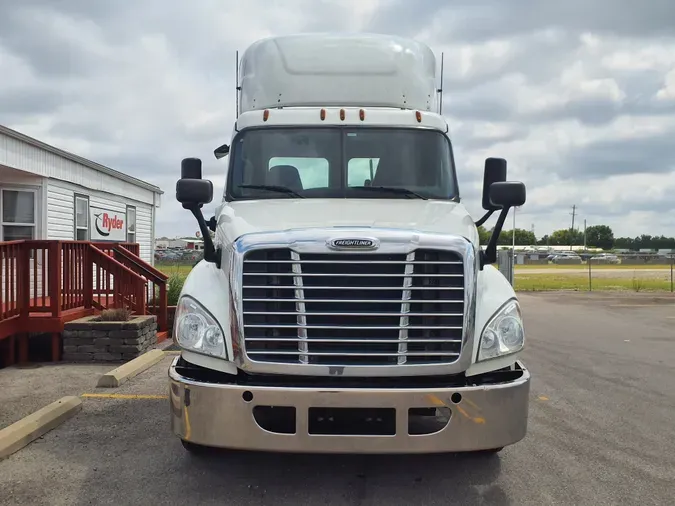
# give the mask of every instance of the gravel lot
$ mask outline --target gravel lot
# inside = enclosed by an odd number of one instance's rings
[[[15,505],[231,504],[310,505],[544,505],[548,504],[601,505],[672,505],[675,473],[675,298],[631,295],[541,293],[522,296],[529,342],[523,359],[533,374],[529,431],[526,439],[488,460],[466,455],[400,456],[315,456],[217,452],[202,462],[191,458],[169,432],[166,372],[170,357],[115,392],[122,394],[141,394],[160,398],[85,398],[82,412],[59,428],[0,463],[0,504]]]
[[[50,363],[48,364],[33,364],[24,367],[14,366],[0,370],[0,429],[6,427],[39,409],[67,395],[78,395],[82,393],[91,391],[95,386],[100,375],[117,366],[108,364],[80,364]]]

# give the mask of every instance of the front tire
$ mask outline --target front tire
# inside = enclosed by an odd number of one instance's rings
[[[482,450],[475,452],[478,455],[482,455],[486,456],[495,455],[502,451],[504,447],[499,447],[497,448]]]
[[[204,446],[181,439],[182,446],[192,455],[198,456],[202,456],[208,453],[209,447]]]

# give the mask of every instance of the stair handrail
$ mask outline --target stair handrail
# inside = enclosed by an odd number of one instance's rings
[[[115,278],[114,272],[111,272],[110,266],[112,266],[130,277],[134,282],[134,293],[130,294],[135,296],[135,313],[141,315],[145,314],[146,309],[145,304],[145,290],[146,280],[141,276],[114,258],[92,244],[89,245],[89,254],[97,258],[101,263],[96,262],[103,267],[103,263],[109,263],[108,270]],[[95,261],[90,255],[90,261],[86,263],[93,265]],[[120,293],[121,299],[123,300],[123,294]],[[93,291],[93,278],[91,285]],[[92,297],[93,300],[93,292]]]
[[[113,249],[115,255],[118,255],[134,265],[144,275],[159,287],[159,303],[157,309],[157,320],[158,330],[163,331],[168,330],[168,299],[167,286],[168,276],[143,260],[122,245],[116,245]],[[153,301],[157,297],[153,288]]]

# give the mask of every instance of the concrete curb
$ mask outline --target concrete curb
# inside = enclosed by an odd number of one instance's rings
[[[128,362],[117,368],[112,370],[101,376],[96,387],[103,388],[114,388],[118,387],[130,379],[151,367],[163,359],[165,355],[163,350],[153,349]]]
[[[0,431],[0,461],[26,446],[33,441],[56,427],[79,412],[82,406],[82,401],[78,397],[66,396],[44,407]]]

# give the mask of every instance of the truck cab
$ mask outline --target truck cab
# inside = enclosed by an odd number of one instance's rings
[[[413,453],[459,451],[496,452],[526,435],[530,374],[518,357],[526,343],[520,306],[512,286],[495,267],[497,238],[510,208],[526,202],[523,183],[506,181],[506,160],[486,159],[483,198],[484,216],[475,221],[462,204],[448,125],[441,113],[436,59],[430,48],[416,41],[383,35],[309,34],[267,38],[248,47],[237,69],[237,116],[230,141],[213,152],[226,166],[226,188],[214,216],[206,221],[201,208],[213,200],[213,184],[202,178],[200,159],[184,158],[176,198],[196,217],[205,240],[205,256],[186,279],[176,311],[173,338],[182,351],[169,368],[172,429],[189,451],[212,447],[274,451],[348,453]],[[499,213],[489,244],[481,246],[476,228],[494,213]]]

